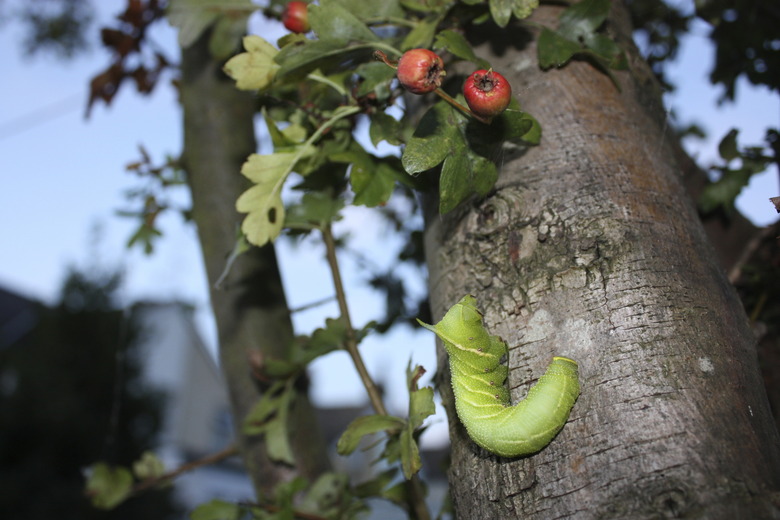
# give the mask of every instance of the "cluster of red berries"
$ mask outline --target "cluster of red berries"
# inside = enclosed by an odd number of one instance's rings
[[[511,85],[503,76],[492,70],[477,70],[468,77],[463,87],[463,93],[470,111],[484,120],[489,120],[503,112],[509,104],[512,96]],[[416,94],[422,94],[435,91],[441,85],[441,81],[445,74],[443,62],[440,56],[427,49],[419,48],[410,50],[403,54],[397,65],[397,76],[401,85],[409,91]]]
[[[503,76],[492,70],[477,70],[469,76],[463,87],[463,93],[470,111],[481,120],[487,122],[504,111],[511,101],[511,85]],[[425,94],[438,90],[445,73],[443,59],[429,49],[417,48],[405,52],[397,63],[397,76],[401,85],[413,94]],[[296,33],[306,33],[310,28],[308,20],[307,1],[291,1],[286,5],[282,19],[284,26],[289,30]],[[450,98],[450,102],[457,103]]]

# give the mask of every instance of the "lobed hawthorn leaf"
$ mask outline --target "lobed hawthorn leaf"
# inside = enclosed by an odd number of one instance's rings
[[[247,213],[241,227],[249,242],[254,245],[261,246],[275,239],[281,232],[285,219],[285,211],[281,197],[283,183],[298,161],[310,155],[315,151],[314,147],[297,147],[296,152],[280,152],[267,155],[251,154],[242,167],[241,173],[255,184],[239,196],[236,202],[236,209],[242,213]]]
[[[457,57],[473,63],[484,69],[491,68],[490,63],[483,59],[477,57],[472,48],[463,35],[452,30],[447,29],[437,34],[436,39],[433,45],[434,49],[445,49]]]
[[[271,44],[259,36],[250,35],[243,38],[243,44],[246,52],[239,54],[228,60],[224,67],[225,73],[236,81],[237,88],[244,90],[262,90],[270,85],[280,67],[274,60],[279,51]]]

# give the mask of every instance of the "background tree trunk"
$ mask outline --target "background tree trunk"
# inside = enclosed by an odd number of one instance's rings
[[[489,330],[509,342],[510,390],[515,403],[556,354],[579,361],[582,393],[563,432],[544,450],[529,458],[510,460],[490,455],[471,442],[455,416],[449,384],[441,385],[449,409],[452,445],[451,490],[458,518],[712,518],[780,518],[775,494],[780,487],[780,440],[770,413],[756,360],[755,339],[733,287],[728,282],[683,185],[656,84],[630,42],[630,27],[621,3],[614,2],[611,26],[620,44],[630,49],[630,73],[617,74],[623,91],[618,91],[608,77],[585,62],[572,62],[564,68],[543,73],[537,68],[535,47],[513,28],[517,41],[478,49],[510,80],[522,104],[543,126],[541,146],[502,157],[502,171],[494,193],[439,218],[434,200],[426,204],[426,244],[433,311],[436,319],[467,292],[476,295]],[[539,23],[555,27],[560,9],[544,6],[532,17]]]
[[[227,279],[218,289],[214,287],[236,242],[236,233],[242,217],[235,209],[235,200],[249,185],[240,173],[241,165],[256,148],[253,119],[257,109],[254,96],[236,89],[234,83],[223,74],[221,64],[208,53],[208,30],[194,45],[183,50],[181,96],[184,114],[184,161],[192,194],[193,216],[196,222],[211,288],[211,301],[219,331],[220,361],[227,382],[244,461],[258,491],[269,491],[274,484],[298,474],[309,477],[316,476],[328,467],[325,451],[306,392],[306,385],[301,385],[290,421],[298,467],[294,468],[271,462],[259,437],[248,438],[240,434],[243,419],[260,395],[259,382],[251,376],[248,356],[287,358],[287,350],[293,339],[293,331],[273,247],[253,248],[239,257],[233,266]]]

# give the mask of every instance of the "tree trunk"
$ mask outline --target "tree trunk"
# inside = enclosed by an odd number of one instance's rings
[[[227,279],[216,289],[215,284],[226,265],[227,258],[234,247],[241,216],[235,209],[235,200],[249,185],[239,172],[248,155],[256,151],[253,121],[256,110],[256,99],[250,94],[238,91],[221,70],[222,64],[209,56],[207,32],[192,46],[183,50],[181,96],[184,114],[185,165],[192,194],[193,216],[196,222],[211,289],[211,301],[219,331],[220,361],[227,383],[243,458],[257,490],[267,492],[277,483],[297,474],[312,478],[328,467],[322,439],[318,433],[305,387],[300,389],[290,419],[294,450],[297,456],[297,468],[274,463],[268,458],[261,437],[248,438],[240,433],[243,419],[260,396],[258,381],[252,377],[248,358],[287,357],[286,350],[293,340],[293,331],[273,247],[253,248],[236,260]]]
[[[542,123],[542,144],[522,154],[505,155],[495,192],[439,218],[435,201],[426,201],[426,251],[430,273],[431,300],[436,320],[467,292],[476,295],[490,332],[504,338],[509,346],[509,381],[513,402],[519,400],[555,354],[578,360],[582,392],[565,427],[547,448],[528,458],[509,460],[479,450],[455,417],[452,394],[447,384],[441,386],[449,413],[452,445],[451,492],[459,519],[542,518],[780,518],[776,493],[780,488],[780,439],[771,416],[756,360],[755,339],[733,287],[729,284],[685,190],[663,118],[665,114],[652,76],[631,45],[628,18],[619,1],[614,3],[610,25],[620,44],[630,48],[630,72],[617,74],[622,90],[587,62],[576,61],[559,70],[539,72],[535,50],[517,29],[508,31],[517,41],[479,49],[512,84],[523,106]],[[547,26],[556,26],[559,7],[540,7],[532,19]]]

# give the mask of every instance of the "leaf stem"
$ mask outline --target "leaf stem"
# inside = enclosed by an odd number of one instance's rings
[[[434,92],[438,95],[443,99],[459,110],[467,115],[472,117],[481,122],[485,124],[491,124],[492,119],[482,117],[474,113],[467,107],[463,105],[457,101],[443,90],[441,88],[437,88]]]

